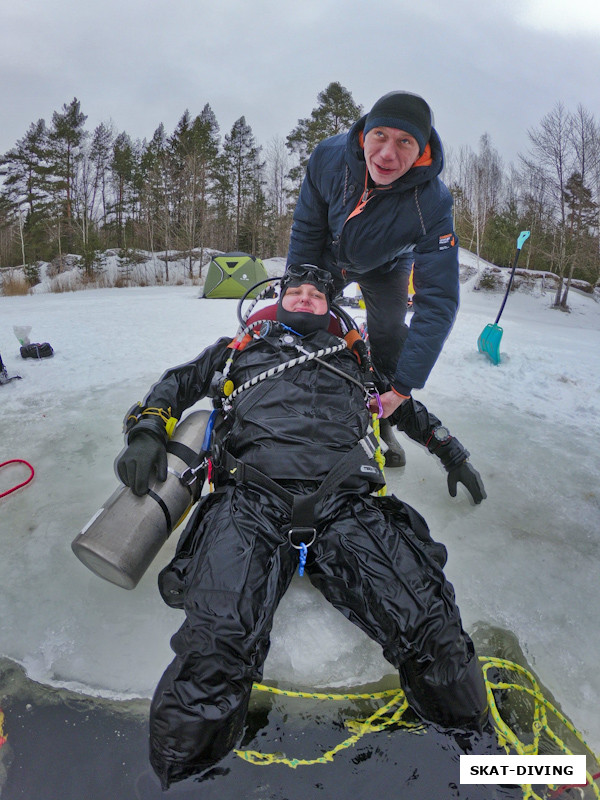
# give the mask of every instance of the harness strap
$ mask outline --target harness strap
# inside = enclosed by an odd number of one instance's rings
[[[228,477],[240,483],[247,483],[250,481],[258,485],[268,489],[286,503],[291,506],[293,502],[294,495],[290,492],[263,473],[254,467],[239,460],[233,456],[228,451],[224,450],[219,454],[219,466],[221,466],[228,472]]]
[[[309,494],[294,494],[254,467],[239,460],[225,450],[221,454],[221,464],[226,470],[229,476],[237,482],[246,483],[250,481],[272,492],[291,508],[291,521],[287,532],[294,547],[298,547],[307,537],[313,541],[316,536],[314,520],[314,511],[317,502],[335,489],[358,468],[373,459],[378,444],[375,435],[371,433],[362,439],[335,464],[325,477],[317,490]]]
[[[188,446],[180,442],[171,440],[167,443],[166,450],[176,456],[191,468],[196,468],[202,463],[206,455],[205,450],[198,453]]]
[[[166,445],[167,452],[173,454],[186,464],[187,468],[182,473],[178,473],[169,466],[168,471],[175,475],[183,485],[187,487],[194,500],[197,492],[198,497],[206,474],[201,472],[206,462],[207,451],[203,449],[198,453],[184,443],[171,440]],[[198,473],[202,473],[199,477]]]

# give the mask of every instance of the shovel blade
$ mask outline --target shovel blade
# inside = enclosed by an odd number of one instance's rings
[[[488,324],[483,330],[478,339],[478,346],[479,352],[486,354],[495,365],[500,364],[500,343],[503,333],[503,328],[496,324]]]

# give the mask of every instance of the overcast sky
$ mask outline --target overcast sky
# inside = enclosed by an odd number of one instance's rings
[[[77,96],[91,132],[101,122],[110,122],[133,137],[150,139],[160,121],[170,134],[186,108],[196,116],[208,101],[216,115],[223,136],[243,114],[260,144],[266,146],[272,138],[285,138],[301,117],[306,117],[317,104],[317,96],[331,81],[339,81],[367,111],[377,98],[395,88],[423,94],[434,110],[435,124],[447,148],[477,147],[480,136],[487,132],[507,164],[528,149],[527,133],[560,101],[571,111],[580,103],[600,119],[600,3],[596,0],[333,0],[106,0],[97,3],[90,0],[3,0],[0,23],[0,154],[11,148],[33,122],[42,117],[50,124],[52,113]]]

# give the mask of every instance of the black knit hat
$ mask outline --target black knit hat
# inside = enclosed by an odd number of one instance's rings
[[[425,100],[419,96],[408,92],[394,91],[383,96],[376,102],[367,116],[364,128],[365,136],[373,127],[391,127],[403,130],[415,137],[419,145],[419,154],[422,154],[430,138],[432,124],[431,111]]]

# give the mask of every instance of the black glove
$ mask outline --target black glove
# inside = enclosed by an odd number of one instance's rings
[[[118,458],[116,464],[117,473],[121,481],[126,485],[130,487],[134,494],[142,496],[147,493],[150,481],[154,471],[159,481],[165,481],[167,477],[167,454],[164,442],[152,433],[146,431],[138,433],[132,440],[123,453]]]
[[[464,461],[460,464],[450,469],[448,473],[448,489],[451,497],[456,497],[457,491],[457,483],[462,483],[469,492],[475,504],[479,504],[487,496],[482,479],[478,471],[467,461]]]

